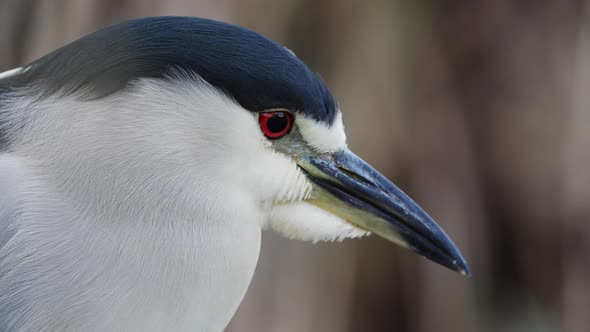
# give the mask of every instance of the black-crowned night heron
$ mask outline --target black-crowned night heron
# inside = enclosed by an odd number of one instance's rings
[[[220,331],[227,325],[245,293],[258,260],[262,229],[271,228],[292,239],[319,241],[359,237],[372,232],[452,269],[468,275],[467,263],[447,236],[419,206],[377,171],[347,149],[340,109],[324,83],[288,49],[254,32],[228,24],[198,18],[164,17],[133,20],[103,29],[55,51],[26,66],[1,74],[0,85],[0,331]]]

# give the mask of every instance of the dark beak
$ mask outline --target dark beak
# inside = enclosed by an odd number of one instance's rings
[[[470,270],[463,256],[445,233],[426,212],[421,209],[413,200],[372,167],[349,150],[343,150],[334,154],[303,157],[299,161],[299,165],[314,184],[314,195],[310,202],[344,219],[357,227],[376,234],[391,241],[408,248],[425,257],[450,269],[469,276]]]

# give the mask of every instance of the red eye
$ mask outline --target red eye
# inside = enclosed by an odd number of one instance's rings
[[[272,139],[277,139],[282,137],[287,134],[290,130],[292,126],[293,122],[293,117],[291,113],[283,111],[275,111],[273,112],[267,112],[259,114],[259,119],[260,127],[263,133],[267,138]]]

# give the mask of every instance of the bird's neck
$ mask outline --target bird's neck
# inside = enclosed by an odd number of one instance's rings
[[[29,119],[32,136],[24,136],[15,146],[15,154],[20,155],[30,176],[25,186],[24,209],[18,223],[20,237],[15,236],[13,244],[33,256],[26,261],[8,262],[10,273],[28,275],[34,281],[24,289],[16,282],[7,286],[20,290],[20,298],[14,298],[14,307],[26,302],[26,311],[31,314],[30,327],[42,326],[57,330],[75,326],[83,330],[187,330],[210,331],[222,330],[229,321],[243,297],[254,271],[260,248],[260,212],[252,197],[237,187],[225,183],[224,174],[211,165],[215,156],[191,144],[199,138],[182,136],[195,124],[165,122],[158,113],[142,114],[137,110],[113,110],[114,100],[91,105],[69,100],[64,104],[46,105]],[[159,128],[158,133],[150,132],[149,128]],[[134,126],[142,126],[142,130],[134,131]]]
[[[231,201],[244,199],[230,194],[222,198],[211,193],[210,200],[189,205],[170,193],[157,197],[146,197],[143,201],[133,197],[116,208],[99,205],[100,197],[74,196],[56,189],[56,184],[39,178],[26,186],[37,188],[37,192],[26,197],[29,201],[20,221],[20,233],[30,235],[17,245],[28,246],[34,257],[30,262],[17,262],[9,269],[14,273],[28,273],[35,270],[34,282],[22,295],[34,297],[45,294],[30,305],[42,320],[69,317],[63,321],[55,321],[51,326],[58,330],[70,326],[80,326],[84,330],[138,330],[149,331],[176,330],[220,331],[226,326],[243,297],[252,277],[260,249],[260,228],[255,217],[255,212],[231,206]],[[118,195],[119,188],[114,188],[112,195]],[[221,209],[218,204],[230,205]]]

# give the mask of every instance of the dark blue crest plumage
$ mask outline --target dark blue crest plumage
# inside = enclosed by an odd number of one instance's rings
[[[155,17],[127,21],[98,31],[71,43],[33,62],[29,70],[11,79],[11,86],[24,85],[40,86],[44,93],[88,91],[95,97],[101,97],[121,90],[135,79],[143,77],[166,78],[174,67],[194,72],[212,85],[226,92],[249,111],[258,111],[275,108],[284,108],[305,114],[330,125],[336,113],[335,101],[325,84],[303,62],[282,46],[255,32],[225,23],[205,19],[188,17]]]

